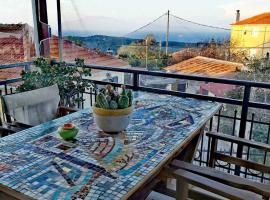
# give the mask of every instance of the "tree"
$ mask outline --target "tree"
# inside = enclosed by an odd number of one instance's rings
[[[257,82],[270,82],[270,64],[264,59],[260,59],[252,58],[246,65],[247,69],[238,73],[235,78],[241,80],[245,80]],[[250,96],[251,101],[269,104],[270,102],[270,92],[268,89],[260,88],[252,88]],[[262,142],[266,142],[269,126],[264,124],[258,123],[253,123],[252,132],[252,138],[256,141]],[[249,108],[248,119],[253,119],[257,121],[269,123],[270,110],[265,109]],[[227,93],[226,96],[230,98],[243,100],[244,88],[242,87],[236,87],[235,89]],[[231,105],[227,104],[224,115],[233,116],[232,114],[236,109],[238,113],[238,117],[240,117],[241,110],[240,106]],[[261,162],[263,159],[264,154],[261,153],[252,149],[250,151],[251,157],[254,161]],[[222,127],[223,131],[228,130],[231,124],[227,124]]]
[[[186,48],[177,52],[173,53],[172,58],[172,62],[174,63],[178,63],[191,58],[198,56],[203,56],[205,57],[217,59],[231,61],[235,62],[244,63],[247,61],[247,51],[238,49],[239,50],[235,51],[231,50],[235,48],[234,42],[229,41],[229,40],[221,42],[213,40],[209,43],[207,42],[203,42],[201,47]]]
[[[152,35],[147,35],[144,39],[130,44],[130,45],[120,47],[118,51],[118,54],[120,58],[128,60],[130,65],[133,67],[141,67],[146,68],[150,70],[159,70],[168,65],[169,57],[167,56],[166,55],[164,51],[160,49],[159,45],[158,45],[154,36]]]

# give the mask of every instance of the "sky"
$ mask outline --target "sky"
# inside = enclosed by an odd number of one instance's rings
[[[235,20],[235,13],[237,9],[241,10],[241,19],[248,17],[264,12],[270,12],[270,0],[61,0],[63,28],[64,31],[78,31],[107,33],[124,34],[130,32],[135,29],[146,24],[164,13],[168,10],[173,14],[180,17],[197,22],[210,25],[229,28],[231,23]],[[0,0],[0,23],[28,23],[32,26],[32,11],[31,0]],[[52,28],[53,32],[57,32],[56,9],[56,0],[47,0],[49,22]]]

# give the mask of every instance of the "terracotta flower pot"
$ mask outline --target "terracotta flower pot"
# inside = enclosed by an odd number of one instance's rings
[[[98,127],[105,132],[111,133],[115,133],[123,131],[126,129],[130,122],[131,116],[133,109],[133,107],[132,106],[124,109],[115,109],[117,110],[106,109],[100,108],[93,106],[93,109],[94,119]]]

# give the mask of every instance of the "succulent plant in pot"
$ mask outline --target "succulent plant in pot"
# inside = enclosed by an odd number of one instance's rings
[[[111,133],[115,133],[120,132],[125,130],[129,124],[131,116],[133,110],[132,103],[133,98],[132,91],[126,89],[124,85],[121,86],[121,92],[119,93],[113,89],[112,85],[107,85],[105,88],[101,89],[97,95],[96,101],[93,107],[94,119],[99,128],[105,132]]]

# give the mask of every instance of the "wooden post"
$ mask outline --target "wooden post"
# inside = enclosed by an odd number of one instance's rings
[[[215,163],[214,154],[216,152],[217,148],[217,140],[216,138],[212,138],[211,145],[210,156],[210,160],[208,165],[210,165],[208,166],[213,168],[215,167]]]
[[[186,200],[188,197],[188,184],[183,181],[185,180],[181,179],[178,178],[176,181],[176,200]]]
[[[200,133],[195,137],[193,139],[189,144],[176,158],[186,162],[192,163],[194,159],[201,137],[203,137],[204,127],[199,130]],[[188,196],[188,190],[189,184],[183,180],[181,180],[177,179],[176,184],[176,200],[186,200]]]

